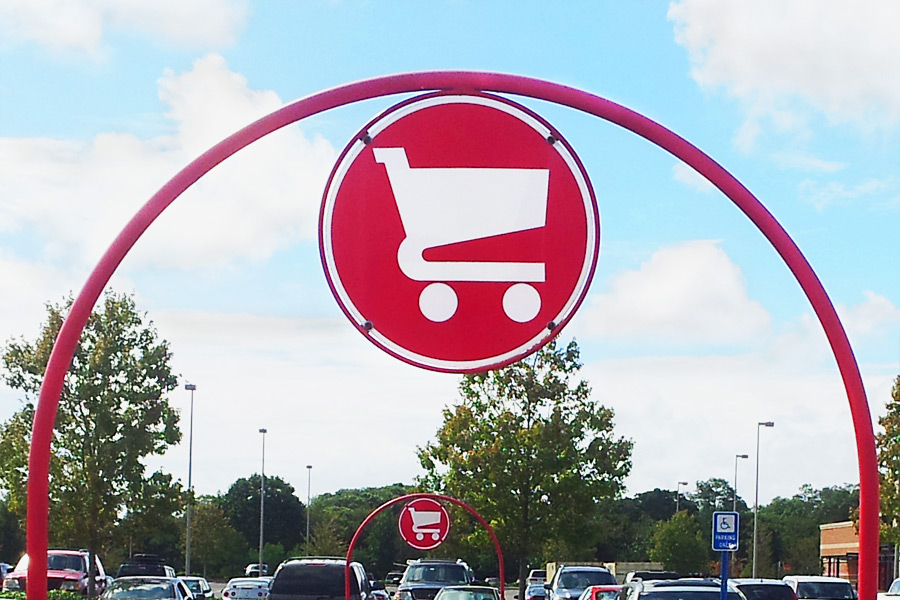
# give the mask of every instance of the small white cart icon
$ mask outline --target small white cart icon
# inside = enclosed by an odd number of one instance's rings
[[[429,261],[422,256],[426,249],[544,227],[546,222],[549,176],[549,169],[485,168],[410,168],[404,147],[373,148],[375,161],[384,164],[406,236],[398,247],[397,258],[399,269],[412,280],[432,282],[420,293],[419,306],[423,315],[435,322],[445,321],[452,317],[458,305],[457,293],[445,282],[509,282],[515,284],[506,290],[503,299],[504,312],[512,320],[523,323],[531,320],[538,314],[541,304],[540,294],[530,283],[545,282],[545,262]]]
[[[413,521],[412,530],[416,535],[416,539],[422,541],[426,535],[430,535],[432,540],[436,541],[440,539],[440,528],[439,526],[442,512],[432,511],[418,511],[412,507],[408,507],[408,511]]]

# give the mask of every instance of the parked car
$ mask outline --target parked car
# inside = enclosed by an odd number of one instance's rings
[[[205,578],[196,576],[182,576],[180,578],[191,592],[195,600],[211,600],[214,598],[214,594],[209,583]]]
[[[466,563],[460,560],[420,559],[409,564],[402,578],[395,596],[396,600],[433,600],[440,589],[447,586],[470,585],[474,582],[474,575]]]
[[[820,599],[843,600],[852,600],[856,598],[856,592],[848,580],[836,577],[800,575],[783,576],[783,581],[792,588],[799,600],[816,600]]]
[[[900,594],[900,578],[893,581],[886,592],[880,593],[879,592],[877,596],[878,600],[895,600]]]
[[[527,585],[535,584],[539,584],[543,585],[546,581],[546,570],[542,569],[532,569],[529,573],[527,580]]]
[[[244,577],[230,579],[221,593],[223,600],[257,600],[268,597],[270,583],[270,579],[257,577],[252,578]]]
[[[569,566],[563,565],[556,570],[551,581],[545,584],[547,591],[547,600],[567,600],[579,598],[586,588],[595,585],[614,585],[619,584],[614,576],[607,568],[596,566]]]
[[[501,600],[498,589],[493,587],[485,586],[463,585],[465,586],[446,586],[440,589],[435,596],[435,600]]]
[[[618,600],[666,600],[670,598],[674,600],[719,600],[721,592],[721,583],[718,579],[685,578],[674,580],[635,580],[624,585],[618,596]],[[726,597],[730,600],[744,600],[736,588],[729,582]]]
[[[543,583],[538,583],[530,584],[526,587],[525,594],[525,600],[545,600],[546,596],[546,590]],[[518,594],[516,594],[514,599],[518,600]]]
[[[252,563],[245,566],[245,577],[260,577],[268,575],[268,564]]]
[[[734,578],[729,580],[734,586],[748,600],[797,600],[797,596],[791,587],[787,583],[782,580],[774,579],[766,579]]]
[[[150,576],[174,578],[176,573],[174,568],[165,564],[165,560],[154,554],[135,554],[120,565],[116,574],[116,578],[131,576]]]
[[[47,590],[53,590],[57,589],[76,592],[86,595],[88,591],[89,573],[88,569],[89,561],[89,553],[85,550],[48,550],[47,575]],[[27,591],[27,573],[29,561],[27,553],[18,562],[15,567],[3,580],[3,591]],[[99,557],[95,557],[95,569],[96,573],[94,583],[95,593],[100,594],[105,590],[107,583],[107,577]]]
[[[596,585],[587,587],[578,599],[580,600],[614,600],[623,586],[620,585],[605,584],[607,585]]]
[[[634,571],[630,571],[625,575],[625,583],[635,580],[655,580],[678,579],[682,577],[679,573],[672,571],[650,570],[638,570]]]
[[[101,595],[100,600],[194,600],[193,595],[183,581],[174,577],[142,576],[127,576],[116,579]]]
[[[333,557],[301,557],[286,560],[276,569],[269,591],[269,600],[345,600],[345,559]],[[350,594],[352,600],[372,600],[372,588],[363,566],[357,562],[350,562],[351,585]]]

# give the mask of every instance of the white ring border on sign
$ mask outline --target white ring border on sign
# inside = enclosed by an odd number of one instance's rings
[[[542,328],[539,334],[514,349],[497,356],[468,361],[443,360],[421,355],[399,345],[378,331],[376,322],[367,334],[391,353],[419,366],[454,372],[466,372],[497,366],[528,353],[531,349],[542,345],[557,332],[559,327],[566,323],[583,297],[600,253],[599,233],[601,228],[599,209],[595,210],[595,204],[590,188],[580,165],[565,143],[560,140],[552,145],[564,160],[577,183],[585,210],[587,232],[583,265],[572,293],[552,322],[556,324],[555,329]],[[323,254],[328,271],[327,275],[344,308],[360,327],[368,321],[354,305],[340,280],[333,253],[331,235],[332,217],[337,194],[349,168],[367,144],[357,138],[340,161],[329,184],[322,208],[323,213],[321,229]],[[508,101],[485,96],[460,94],[442,94],[413,101],[375,120],[367,133],[372,138],[402,117],[422,109],[445,104],[469,104],[480,105],[500,110],[517,118],[534,129],[545,139],[554,133],[541,122]]]

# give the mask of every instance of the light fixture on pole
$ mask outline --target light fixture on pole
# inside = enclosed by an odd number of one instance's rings
[[[689,482],[683,481],[678,481],[676,489],[676,509],[675,513],[677,514],[679,512],[680,500],[680,488],[682,485],[687,486]]]
[[[312,465],[308,465],[306,466],[308,473],[308,486],[307,503],[306,510],[307,514],[306,525],[306,542],[309,546],[310,538],[310,515],[311,493],[310,495],[311,487],[311,473]]]
[[[196,388],[195,384],[189,383],[184,386],[186,390],[191,392],[190,409],[189,434],[189,452],[188,475],[188,496],[186,514],[186,542],[185,565],[185,574],[190,576],[191,572],[191,549],[192,515],[193,494],[192,485],[192,446],[194,394]]]
[[[260,511],[259,534],[259,562],[258,566],[259,576],[263,576],[263,554],[264,532],[264,500],[265,496],[264,477],[265,451],[265,435],[268,429],[260,428],[258,432],[262,434],[262,458],[260,478]]]
[[[750,457],[746,454],[735,454],[735,465],[734,486],[733,491],[734,495],[733,504],[733,512],[736,512],[737,488],[738,472],[737,464],[738,466],[738,459],[747,459]]]
[[[774,427],[774,421],[767,422],[758,422],[757,432],[756,455],[756,475],[755,488],[754,511],[753,545],[752,568],[752,578],[757,578],[757,552],[758,530],[758,499],[759,477],[759,460],[760,438],[760,427]]]

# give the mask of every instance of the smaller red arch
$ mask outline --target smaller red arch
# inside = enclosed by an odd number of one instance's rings
[[[351,600],[350,565],[354,548],[361,533],[376,516],[389,507],[401,502],[424,498],[449,502],[463,508],[473,515],[487,531],[493,542],[497,555],[499,567],[499,591],[502,599],[505,591],[505,567],[500,544],[492,528],[478,512],[466,503],[453,497],[431,493],[412,493],[395,498],[384,503],[372,511],[360,525],[352,538],[348,548],[345,564],[345,600]]]

